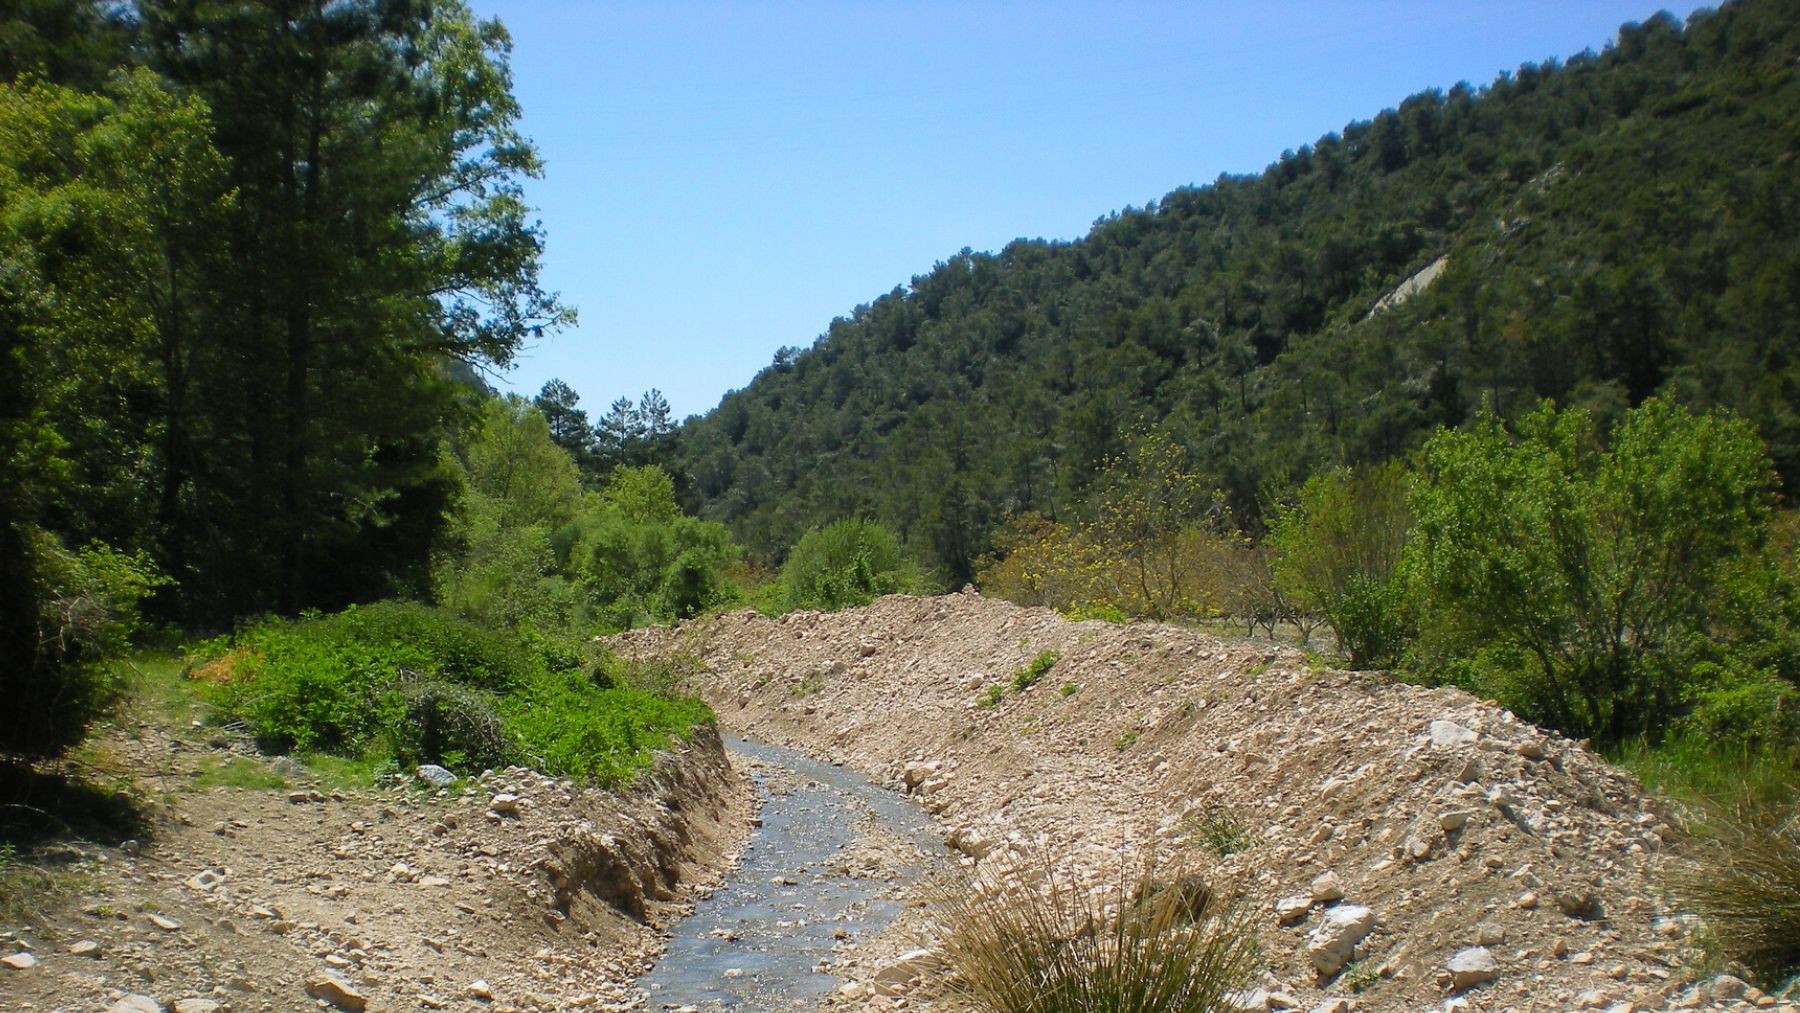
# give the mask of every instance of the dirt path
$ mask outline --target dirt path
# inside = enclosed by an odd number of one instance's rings
[[[1424,689],[1312,666],[1299,651],[1258,642],[1228,642],[1168,626],[1080,623],[967,593],[928,599],[894,597],[839,614],[795,613],[774,621],[746,611],[614,638],[622,653],[691,659],[697,686],[732,732],[797,748],[919,795],[968,864],[988,869],[1048,857],[1098,887],[1125,856],[1152,849],[1197,868],[1254,904],[1266,960],[1258,990],[1244,997],[1245,1009],[1506,1010],[1753,1008],[1759,995],[1695,992],[1686,920],[1670,909],[1658,886],[1679,835],[1634,779],[1579,746],[1455,689]],[[880,1006],[865,987],[893,950],[932,943],[929,919],[914,920],[911,939],[888,939],[847,957],[839,969],[854,979],[833,1003]],[[1036,685],[1013,691],[1014,674],[1048,650],[1061,657]]]
[[[190,729],[145,725],[121,731],[102,742],[100,750],[161,796],[148,838],[115,849],[82,844],[62,849],[86,894],[9,931],[5,953],[24,948],[33,966],[0,968],[0,1010],[275,1013],[324,1006],[347,1010],[626,1010],[640,1006],[634,982],[661,944],[660,930],[689,908],[740,846],[754,803],[747,785],[729,766],[718,737],[708,729],[624,794],[578,786],[513,767],[487,776],[459,791],[433,791],[420,784],[357,792],[317,790],[296,764],[259,758],[245,744]],[[190,787],[200,772],[232,761],[286,773],[291,785],[278,791]]]

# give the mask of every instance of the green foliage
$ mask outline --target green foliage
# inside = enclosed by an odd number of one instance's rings
[[[167,581],[145,553],[122,553],[98,541],[71,553],[45,531],[22,531],[8,524],[0,550],[12,557],[4,562],[25,572],[5,575],[19,581],[12,590],[27,611],[7,617],[12,635],[0,663],[7,668],[9,697],[5,718],[0,718],[0,757],[32,758],[57,755],[80,741],[89,725],[115,702],[123,688],[120,669],[112,663],[126,652],[140,625],[140,604]]]
[[[1792,240],[1795,199],[1791,167],[1768,153],[1792,149],[1800,92],[1792,67],[1800,26],[1780,0],[1748,0],[1697,13],[1685,27],[1663,17],[1623,28],[1607,50],[1520,68],[1478,88],[1460,84],[1395,99],[1394,108],[1278,154],[1263,173],[1224,177],[1103,218],[1076,242],[1019,241],[991,253],[963,250],[832,322],[809,350],[791,349],[682,434],[681,463],[702,516],[727,522],[752,553],[773,556],[809,528],[846,515],[884,522],[934,570],[960,585],[1007,518],[1032,513],[1069,523],[1137,425],[1158,424],[1193,455],[1185,468],[1222,492],[1236,527],[1259,535],[1265,510],[1315,473],[1405,456],[1440,425],[1460,426],[1486,397],[1509,419],[1547,397],[1610,418],[1654,393],[1697,407],[1722,404],[1757,425],[1786,484],[1800,477],[1800,254]],[[1442,273],[1404,301],[1383,299],[1442,257]]]
[[[1007,694],[1007,688],[1005,684],[996,683],[989,685],[977,699],[977,705],[984,708],[996,708],[1005,698]]]
[[[239,632],[229,650],[198,668],[222,719],[245,721],[256,736],[275,747],[320,755],[327,772],[355,783],[375,768],[433,761],[464,772],[521,761],[542,770],[612,784],[623,783],[651,762],[651,753],[712,717],[702,703],[674,696],[672,669],[580,654],[569,647],[482,628],[447,611],[407,602],[384,602],[293,622],[266,620]]]
[[[877,597],[911,590],[920,582],[914,566],[906,558],[894,533],[879,523],[849,517],[806,533],[793,548],[780,573],[788,608],[832,610],[868,604]]]
[[[1203,846],[1221,858],[1242,851],[1251,846],[1252,840],[1242,821],[1230,812],[1215,806],[1207,806],[1186,818],[1183,831],[1184,837]]]
[[[1354,668],[1392,666],[1411,638],[1410,598],[1399,566],[1412,519],[1407,505],[1408,479],[1404,467],[1396,461],[1360,469],[1344,469],[1313,476],[1302,486],[1297,505],[1275,513],[1267,540],[1273,551],[1274,585],[1300,608],[1321,614]]]
[[[1029,877],[1017,872],[1001,883],[975,882],[940,904],[948,930],[943,947],[961,991],[981,1009],[1005,1013],[1083,1013],[1090,1011],[1217,1013],[1229,1008],[1227,996],[1247,984],[1259,953],[1252,927],[1193,874],[1167,873],[1149,864],[1135,877],[1121,869],[1113,889],[1095,894],[1044,864]]]
[[[713,715],[703,703],[691,698],[670,699],[629,689],[595,687],[592,681],[572,673],[552,673],[536,679],[504,701],[503,707],[520,752],[535,767],[607,785],[623,784],[652,763],[654,751],[668,747],[676,738],[685,738],[695,725],[712,721]]]
[[[722,525],[682,515],[674,501],[671,479],[655,465],[638,468],[617,467],[600,503],[577,518],[570,530],[557,536],[570,544],[566,569],[578,582],[588,602],[605,625],[621,628],[691,617],[731,599],[735,593],[724,577],[725,569],[738,559],[740,550]]]
[[[1029,664],[1018,669],[1013,673],[1011,684],[1014,692],[1022,692],[1038,682],[1061,658],[1060,652],[1047,650],[1038,654]]]
[[[1079,691],[1079,687],[1076,683],[1070,682],[1065,682],[1059,687],[1058,691],[1059,695],[1065,699],[1074,695]]]
[[[1443,431],[1429,442],[1413,502],[1418,522],[1412,564],[1420,592],[1423,663],[1487,689],[1525,716],[1568,732],[1615,742],[1634,734],[1659,734],[1685,703],[1725,690],[1698,682],[1734,664],[1734,643],[1716,637],[1730,626],[1725,589],[1743,558],[1757,556],[1767,532],[1772,477],[1760,443],[1746,423],[1721,412],[1699,415],[1655,398],[1627,413],[1603,448],[1585,411],[1544,408],[1521,421],[1517,438],[1490,415],[1469,431]],[[1721,717],[1729,709],[1722,697],[1708,713]]]
[[[454,684],[470,693],[498,694],[515,690],[540,673],[541,667],[520,642],[462,620],[448,612],[408,602],[385,602],[295,622],[268,620],[249,627],[236,637],[238,658],[229,676],[214,687],[214,701],[225,718],[245,720],[256,737],[281,750],[324,750],[351,756],[379,747],[403,757],[426,756],[426,729],[411,721],[408,687],[429,682]]]

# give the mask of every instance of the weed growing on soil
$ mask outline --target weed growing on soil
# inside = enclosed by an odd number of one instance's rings
[[[1250,846],[1252,840],[1247,830],[1239,820],[1216,807],[1209,806],[1188,817],[1184,823],[1183,836],[1191,842],[1198,843],[1222,858],[1244,850]]]
[[[824,690],[826,683],[826,676],[821,672],[814,671],[808,674],[796,682],[790,689],[790,695],[797,697],[802,697],[814,695]]]
[[[1113,743],[1115,749],[1121,751],[1128,749],[1135,744],[1139,737],[1140,732],[1134,729],[1127,731],[1116,738]]]
[[[1194,876],[1160,875],[1151,863],[1135,876],[1122,867],[1111,890],[1095,895],[1041,861],[998,884],[977,884],[941,902],[946,930],[944,951],[962,991],[980,1007],[1002,1013],[1053,1013],[1091,1011],[1206,1013],[1225,1009],[1226,996],[1246,984],[1259,953],[1253,930],[1234,910]]]
[[[278,773],[247,757],[236,757],[222,764],[209,758],[192,782],[193,788],[202,790],[219,787],[247,790],[272,790],[286,787],[288,782]]]
[[[1376,965],[1363,960],[1354,960],[1341,972],[1338,983],[1355,994],[1360,994],[1373,986],[1379,979],[1379,971]]]
[[[1065,682],[1059,688],[1058,692],[1061,697],[1066,698],[1073,696],[1078,692],[1079,688],[1077,684],[1073,682]]]
[[[50,866],[21,859],[13,842],[0,843],[0,919],[8,923],[37,922],[53,898],[92,894],[97,887],[97,877],[89,863]]]
[[[1060,660],[1060,653],[1053,650],[1046,650],[1037,655],[1029,664],[1016,670],[1013,674],[1011,682],[1013,689],[1017,692],[1023,692],[1039,681]]]
[[[978,706],[989,708],[997,707],[1005,698],[1007,691],[1006,685],[997,683],[988,686],[982,695],[977,701]]]

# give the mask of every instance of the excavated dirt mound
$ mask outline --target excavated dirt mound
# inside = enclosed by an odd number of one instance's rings
[[[100,750],[162,796],[148,839],[113,848],[78,843],[58,846],[66,867],[80,869],[87,896],[42,912],[23,928],[6,931],[4,951],[29,953],[24,967],[0,967],[0,1009],[199,1013],[298,1010],[623,1010],[640,1004],[633,981],[660,947],[659,930],[690,907],[740,845],[755,801],[728,761],[715,730],[706,727],[624,793],[585,787],[518,768],[491,773],[456,790],[433,790],[421,783],[350,793],[309,787],[304,767],[259,756],[245,743],[145,723],[102,740]],[[195,774],[234,759],[281,771],[291,783],[281,790],[191,789]]]
[[[1687,921],[1670,911],[1658,888],[1678,832],[1636,781],[1583,747],[1467,694],[1312,666],[1302,652],[1261,641],[1229,642],[1169,625],[1083,623],[967,593],[934,598],[887,597],[864,609],[766,618],[747,610],[614,638],[621,653],[692,659],[698,688],[734,732],[813,753],[915,794],[940,821],[947,840],[980,869],[1052,858],[1098,887],[1145,849],[1190,866],[1253,904],[1266,963],[1261,989],[1243,997],[1245,1008],[1549,1010],[1771,1005],[1756,993],[1717,1003],[1692,987]],[[1029,689],[1013,690],[1014,675],[1045,651],[1061,652],[1057,663]],[[838,1001],[884,1003],[855,981],[840,992]],[[860,963],[852,953],[839,969],[854,976]]]

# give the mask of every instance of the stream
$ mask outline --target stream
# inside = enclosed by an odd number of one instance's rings
[[[788,749],[727,738],[726,745],[740,764],[746,759],[763,804],[760,824],[741,853],[739,867],[678,926],[656,966],[637,983],[649,996],[647,1008],[691,1007],[702,1010],[728,1009],[747,1013],[814,1008],[839,982],[825,969],[836,946],[869,938],[893,922],[902,911],[904,889],[932,870],[954,867],[952,856],[929,817],[912,802],[849,772]]]

